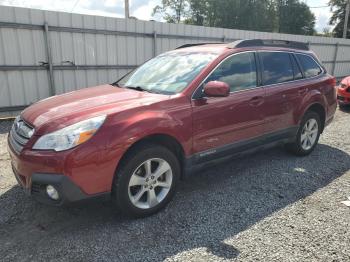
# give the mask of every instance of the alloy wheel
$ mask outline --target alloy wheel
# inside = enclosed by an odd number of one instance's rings
[[[301,145],[302,149],[306,151],[311,149],[314,145],[317,139],[318,133],[318,124],[316,120],[312,118],[311,117],[304,125],[301,135]]]
[[[136,168],[129,180],[128,190],[129,198],[132,204],[137,207],[143,209],[147,209],[152,208],[156,206],[163,201],[168,194],[171,188],[173,179],[173,175],[171,167],[168,162],[163,159],[159,158],[153,158],[145,161],[140,165]]]

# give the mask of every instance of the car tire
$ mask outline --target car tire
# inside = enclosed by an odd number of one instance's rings
[[[286,144],[286,149],[290,152],[298,156],[305,156],[311,153],[317,145],[321,131],[321,126],[322,128],[320,117],[315,111],[309,111],[305,113],[301,122],[294,142]]]
[[[159,145],[147,143],[136,147],[130,150],[122,161],[121,165],[117,170],[113,184],[112,193],[112,198],[116,204],[118,209],[124,214],[131,217],[143,217],[151,215],[157,212],[166,206],[169,201],[173,198],[180,175],[181,170],[179,161],[172,151],[164,147]]]

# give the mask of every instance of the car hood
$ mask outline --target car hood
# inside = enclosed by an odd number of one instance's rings
[[[117,87],[110,85],[100,85],[102,86],[91,87],[68,93],[51,97],[40,101],[30,106],[22,112],[22,118],[37,130],[42,126],[49,122],[63,127],[74,122],[98,115],[115,113],[124,110],[154,103],[167,99],[168,99],[169,95],[156,94]]]

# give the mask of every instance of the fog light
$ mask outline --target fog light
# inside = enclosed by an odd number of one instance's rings
[[[46,190],[47,194],[50,198],[54,200],[58,200],[59,199],[59,195],[57,190],[51,185],[47,185]]]

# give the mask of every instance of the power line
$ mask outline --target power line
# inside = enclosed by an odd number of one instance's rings
[[[73,11],[77,5],[80,1],[81,0],[76,0],[76,1],[73,6],[71,10],[72,13]]]
[[[317,8],[321,8],[330,7],[327,5],[325,6],[318,6],[310,7],[310,6],[308,7],[312,9]]]

